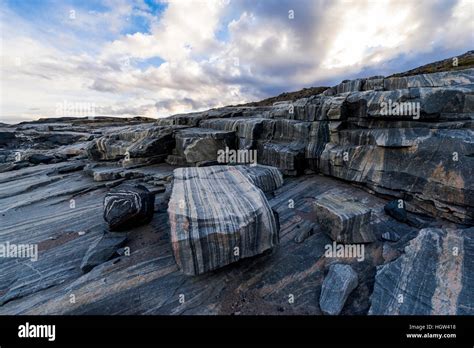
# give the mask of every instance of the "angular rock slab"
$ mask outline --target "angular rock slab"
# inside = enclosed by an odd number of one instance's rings
[[[323,313],[330,315],[337,315],[341,312],[346,301],[351,292],[358,286],[358,275],[352,268],[350,265],[334,264],[330,266],[329,272],[324,280],[320,297],[320,307]]]
[[[249,178],[238,168],[231,166],[194,167],[174,169],[174,185],[168,208],[168,212],[170,221],[172,246],[176,262],[185,274],[195,275],[219,268],[243,258],[254,256],[274,247],[279,242],[279,225],[263,192],[253,184]]]
[[[405,249],[405,254],[390,263],[378,267],[372,296],[369,314],[382,315],[474,315],[474,262],[474,228],[464,229],[449,229],[427,228],[420,231],[418,235]]]
[[[108,232],[110,233],[105,233],[90,246],[83,259],[81,265],[81,269],[85,274],[91,270],[95,267],[111,259],[116,252],[118,248],[124,245],[127,239],[125,235],[121,233],[112,233]]]
[[[314,207],[317,221],[323,229],[334,241],[342,243],[366,243],[375,241],[376,239],[370,227],[371,209],[359,202],[355,200],[347,194],[336,189],[332,189],[316,197],[315,205]]]
[[[179,131],[176,135],[176,151],[179,156],[185,159],[187,163],[192,164],[204,161],[216,160],[218,150],[224,149],[227,147],[234,148],[235,140],[235,133],[232,131],[223,131],[211,129],[197,128],[189,128]]]
[[[118,231],[133,227],[150,222],[153,216],[154,210],[154,203],[155,197],[147,188],[141,185],[122,185],[121,187],[115,188],[108,192],[104,198],[103,205],[104,211],[103,215],[105,220],[108,224],[111,231]]]

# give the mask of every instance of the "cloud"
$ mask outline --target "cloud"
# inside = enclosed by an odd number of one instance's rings
[[[178,1],[110,0],[85,3],[73,0],[54,2],[45,0],[43,7],[30,9],[37,15],[28,14],[23,7],[9,3],[0,10],[2,44],[1,61],[1,117],[10,119],[23,117],[54,116],[55,105],[64,101],[94,103],[100,113],[125,116],[142,115],[156,117],[255,100],[278,93],[310,86],[335,84],[344,79],[367,74],[390,74],[473,49],[473,2],[469,0],[412,2],[391,0],[382,1],[270,0],[194,0]]]

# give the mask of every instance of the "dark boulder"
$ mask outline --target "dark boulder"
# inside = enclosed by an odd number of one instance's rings
[[[54,156],[45,155],[41,154],[33,154],[28,157],[28,161],[33,164],[46,164],[50,163],[55,159]]]
[[[14,132],[6,131],[0,131],[0,146],[8,145],[13,142],[16,138],[16,136]]]
[[[108,224],[111,231],[117,231],[122,230],[150,222],[153,216],[154,210],[154,203],[155,197],[147,188],[141,185],[124,185],[113,189],[105,196],[103,204],[104,211],[103,215],[105,220]]]

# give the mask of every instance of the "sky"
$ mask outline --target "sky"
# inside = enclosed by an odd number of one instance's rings
[[[474,0],[371,0],[307,0],[178,0],[170,1],[146,0],[0,0],[0,121],[9,123],[46,117],[98,115],[164,117],[169,115],[258,100],[285,92],[313,86],[332,86],[343,80],[376,75],[386,75],[407,70],[427,63],[461,54],[474,48]]]

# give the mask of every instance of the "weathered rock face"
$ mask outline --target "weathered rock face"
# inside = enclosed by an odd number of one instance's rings
[[[200,123],[200,126],[203,127],[227,131],[231,131],[235,132],[237,138],[238,144],[237,143],[239,149],[254,149],[256,145],[256,140],[270,136],[272,134],[268,127],[264,127],[269,120],[261,117],[253,117],[251,118],[221,118],[205,120]]]
[[[474,68],[456,71],[401,77],[385,78],[380,76],[343,82],[321,94],[298,100],[292,103],[281,103],[272,107],[261,107],[223,108],[195,114],[173,116],[169,120],[169,124],[204,128],[198,137],[195,129],[184,132],[167,161],[175,165],[194,165],[204,159],[210,159],[216,150],[225,145],[209,139],[205,129],[234,133],[236,149],[257,150],[259,163],[277,167],[286,175],[299,175],[307,168],[348,181],[358,183],[380,194],[405,199],[407,211],[442,217],[458,223],[473,223],[474,219],[474,187],[472,171],[474,167],[474,133],[472,129],[474,110]],[[185,148],[195,141],[203,144],[190,147],[185,155]]]
[[[175,127],[153,126],[144,127],[142,126],[132,126],[110,134],[107,134],[91,142],[87,150],[89,158],[100,161],[105,160],[118,160],[123,158],[127,161],[137,160],[140,164],[140,159],[146,159],[146,163],[157,163],[163,161],[174,146],[174,133]]]
[[[52,162],[54,159],[54,157],[40,154],[33,154],[28,157],[28,161],[31,163],[35,164],[39,164],[43,163],[46,164]]]
[[[257,255],[275,246],[278,242],[279,225],[262,191],[256,187],[243,171],[236,167],[228,166],[212,166],[197,168],[179,168],[174,171],[174,185],[168,209],[171,229],[171,241],[174,254],[177,263],[184,273],[194,275],[216,269],[241,259]]]
[[[302,172],[304,165],[304,157],[305,149],[310,130],[310,125],[306,123],[292,120],[279,119],[274,121],[274,130],[273,135],[270,141],[260,141],[258,144],[259,161],[264,164],[275,166],[281,169],[284,174],[289,175],[295,175]]]
[[[227,147],[232,149],[235,148],[235,134],[231,131],[223,131],[210,129],[196,128],[189,128],[179,131],[176,135],[176,144],[175,155],[182,159],[187,165],[192,165],[200,162],[217,160],[219,150],[223,150]],[[172,159],[175,161],[178,159],[174,158]]]
[[[371,215],[371,210],[362,203],[347,195],[347,193],[342,192],[337,189],[333,189],[315,198],[315,214],[317,221],[323,229],[334,241],[344,243],[364,243],[376,241],[370,225]]]
[[[329,271],[322,285],[322,289],[320,299],[320,306],[323,313],[330,315],[337,315],[341,312],[346,301],[351,292],[358,286],[358,278],[357,274],[350,265],[334,264],[330,266]]]
[[[104,214],[104,218],[108,224],[111,231],[117,231],[126,229],[132,226],[148,223],[152,218],[154,210],[154,195],[149,192],[147,188],[141,185],[129,186],[131,185],[124,185],[113,189],[105,196],[103,204]]]
[[[14,143],[14,142],[16,138],[15,133],[11,131],[2,131],[4,130],[0,131],[0,145],[2,146],[6,146],[10,144]]]
[[[474,256],[474,228],[466,229],[440,229],[428,228],[420,231],[417,237],[411,241],[404,254],[394,261],[385,265],[378,267],[374,289],[371,299],[371,307],[369,313],[377,315],[384,314],[392,315],[396,314],[407,315],[474,315],[474,294],[472,290],[474,285],[474,265],[472,261]]]
[[[474,165],[472,154],[474,150],[472,125],[474,89],[472,84],[474,71],[469,69],[455,72],[385,79],[383,90],[365,90],[359,85],[345,85],[344,89],[347,93],[340,112],[341,124],[336,134],[332,134],[320,157],[319,168],[322,173],[362,184],[379,193],[405,199],[407,210],[439,216],[458,222],[473,223],[473,214],[472,169]],[[388,105],[394,106],[388,114],[386,110]]]
[[[292,103],[283,103],[270,107],[231,107],[184,115],[177,115],[159,121],[154,128],[166,133],[173,129],[176,134],[174,144],[168,136],[169,143],[139,132],[120,132],[97,139],[89,152],[93,158],[115,160],[125,157],[131,142],[159,144],[168,144],[163,151],[153,151],[160,155],[167,154],[167,162],[173,165],[183,166],[208,164],[216,160],[216,151],[226,148],[257,151],[259,163],[277,167],[284,175],[298,175],[308,168],[321,173],[363,185],[379,194],[406,200],[406,210],[445,218],[458,223],[474,223],[473,183],[474,147],[473,117],[474,113],[474,68],[456,71],[400,77],[385,78],[380,76],[344,82],[318,95],[300,99]],[[142,158],[151,158],[148,150],[140,157],[129,151],[133,158],[127,161],[132,165],[143,164]],[[163,161],[163,155],[153,160]]]

